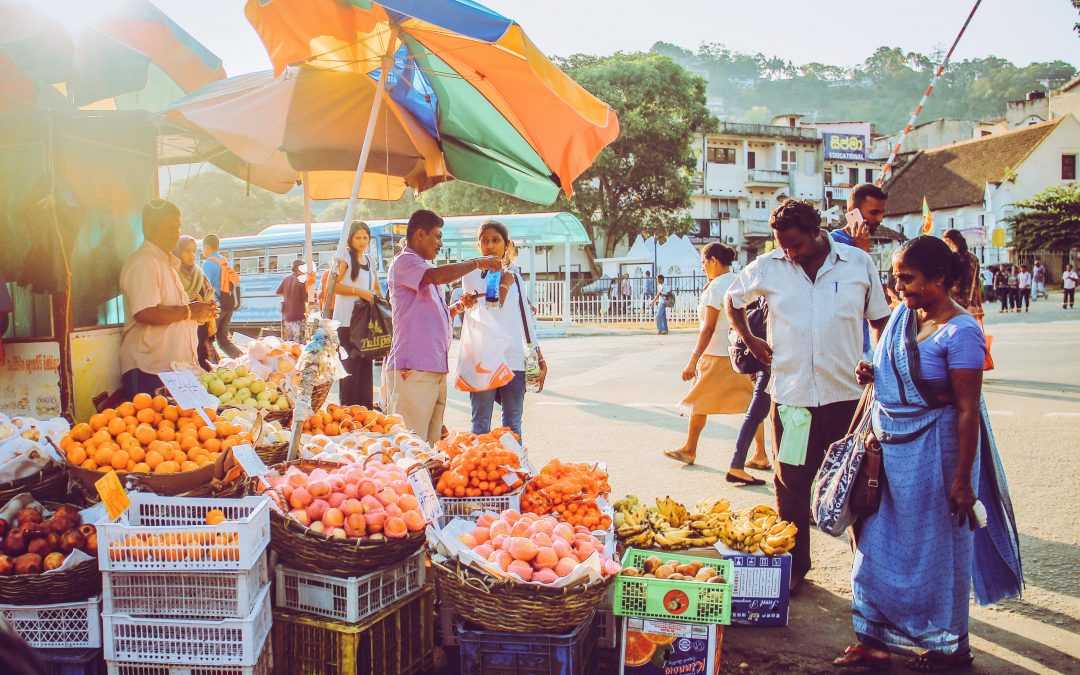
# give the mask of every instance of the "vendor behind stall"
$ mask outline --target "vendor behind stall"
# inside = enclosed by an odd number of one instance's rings
[[[179,241],[181,217],[178,207],[167,201],[156,198],[143,207],[143,230],[145,241],[127,260],[120,274],[120,287],[123,294],[126,320],[121,346],[120,359],[123,387],[128,398],[140,393],[150,393],[162,384],[157,373],[174,370],[174,366],[197,366],[197,324],[215,317],[217,306],[209,302],[190,302],[178,273],[179,261],[172,253]]]

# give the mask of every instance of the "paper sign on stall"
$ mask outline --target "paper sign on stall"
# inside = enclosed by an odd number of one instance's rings
[[[444,512],[440,501],[431,481],[430,474],[426,469],[421,469],[408,474],[408,480],[413,490],[414,495],[418,502],[422,513],[426,521],[437,525]]]
[[[268,468],[251,445],[246,444],[232,446],[233,457],[247,475],[251,477],[260,477],[264,475],[268,472]]]
[[[130,507],[130,500],[115,471],[109,471],[101,478],[96,481],[94,485],[106,509],[110,521],[114,521]]]
[[[521,468],[531,476],[536,473],[529,460],[526,451],[510,432],[505,432],[499,439],[501,445],[517,455],[520,461]]]
[[[204,408],[212,408],[216,410],[219,404],[218,399],[209,393],[198,380],[193,372],[187,371],[169,371],[159,373],[158,376],[181,409],[194,409],[208,425],[213,426],[213,423],[206,414]]]

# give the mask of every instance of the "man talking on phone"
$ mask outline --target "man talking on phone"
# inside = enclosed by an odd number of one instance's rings
[[[887,198],[886,192],[874,184],[863,183],[853,187],[847,199],[845,227],[831,231],[830,235],[835,242],[850,245],[869,253],[871,246],[871,238],[876,232],[884,217]],[[872,348],[868,323],[864,322],[863,329],[863,352],[866,360],[871,360]]]

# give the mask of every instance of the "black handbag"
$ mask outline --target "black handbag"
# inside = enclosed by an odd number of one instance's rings
[[[753,374],[767,370],[766,366],[755,357],[739,334],[732,328],[729,333],[729,357],[734,371],[743,374]],[[752,335],[765,340],[767,336],[767,328],[768,306],[764,298],[760,298],[746,308],[746,321]]]
[[[362,358],[377,359],[384,357],[389,353],[392,342],[392,315],[390,302],[380,296],[374,296],[372,303],[358,300],[354,305],[351,317],[349,331],[350,353]]]

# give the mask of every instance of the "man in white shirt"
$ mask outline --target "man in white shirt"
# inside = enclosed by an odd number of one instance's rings
[[[795,523],[798,528],[797,542],[793,551],[792,590],[796,589],[811,567],[809,539],[811,484],[829,446],[846,434],[862,391],[853,374],[862,355],[863,321],[869,321],[875,342],[890,314],[875,265],[868,254],[854,247],[834,241],[820,228],[820,215],[809,202],[787,200],[772,213],[770,220],[777,246],[774,251],[757,258],[741,272],[727,293],[726,309],[732,325],[758,359],[773,368],[769,391],[773,399],[773,417],[778,445],[783,446],[783,415],[809,413],[809,430],[804,457],[776,458],[775,484],[780,517]],[[754,336],[747,325],[745,307],[761,296],[768,302],[767,341]]]

